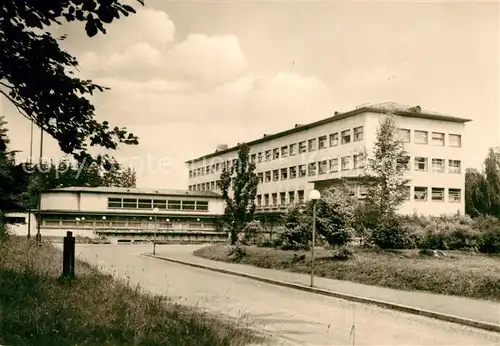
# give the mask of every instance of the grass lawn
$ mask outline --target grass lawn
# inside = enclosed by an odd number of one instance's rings
[[[418,250],[386,251],[356,248],[354,257],[346,261],[332,260],[331,252],[319,247],[315,252],[315,273],[319,276],[404,290],[416,290],[496,301],[500,301],[500,256],[489,256],[466,252],[450,251],[444,251],[445,257],[428,257],[419,255]],[[305,251],[286,251],[250,246],[244,247],[246,255],[237,262],[261,267],[305,273],[310,273],[310,253]],[[213,260],[235,262],[232,258],[228,257],[229,245],[215,245],[202,248],[195,251],[195,255]],[[301,254],[306,257],[301,259]]]
[[[28,244],[25,238],[12,237],[0,243],[0,345],[62,345],[177,345],[204,345],[208,346],[225,345],[242,345],[264,341],[237,321],[223,321],[219,318],[178,305],[166,298],[146,295],[135,289],[115,280],[110,275],[104,275],[95,268],[85,263],[78,262],[76,266],[76,281],[68,282],[58,279],[61,271],[62,254],[48,243],[40,247],[33,244]]]

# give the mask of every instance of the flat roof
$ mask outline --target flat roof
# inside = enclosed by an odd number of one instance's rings
[[[220,194],[210,191],[197,191],[181,190],[159,189],[131,188],[111,187],[66,187],[62,188],[58,188],[43,190],[44,193],[86,193],[109,194],[124,194],[147,195],[176,196],[202,197],[209,198],[223,198]]]
[[[342,113],[337,113],[333,116],[304,125],[299,126],[280,132],[263,137],[246,143],[250,146],[268,141],[306,130],[363,113],[374,113],[385,114],[392,113],[396,115],[410,117],[434,120],[438,120],[459,123],[465,123],[473,120],[470,119],[455,117],[428,110],[424,110],[419,106],[409,106],[391,102],[383,102],[385,103],[363,105],[353,110]],[[192,163],[231,152],[237,150],[237,145],[224,150],[217,151],[185,162],[187,164]]]

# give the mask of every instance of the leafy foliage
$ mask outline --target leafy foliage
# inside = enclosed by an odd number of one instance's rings
[[[238,150],[238,157],[233,166],[228,169],[227,168],[222,172],[220,180],[220,185],[222,192],[222,196],[226,204],[223,218],[225,225],[230,229],[230,239],[232,246],[236,243],[238,235],[254,217],[255,207],[254,201],[256,196],[259,181],[255,171],[255,163],[250,161],[248,144],[240,144]]]
[[[19,197],[23,192],[28,180],[28,174],[23,169],[21,165],[16,164],[15,155],[16,151],[9,151],[8,147],[9,141],[7,134],[6,123],[3,117],[0,116],[0,213],[8,211],[12,211],[22,209],[21,200],[20,202]]]
[[[87,97],[107,89],[88,80],[83,80],[75,76],[79,64],[73,56],[62,50],[59,43],[67,37],[55,38],[47,31],[48,27],[61,24],[64,20],[69,22],[76,21],[85,23],[85,29],[88,36],[92,37],[99,32],[106,33],[105,24],[110,24],[114,20],[135,12],[133,8],[116,0],[46,0],[42,1],[10,0],[3,0],[0,5],[0,91],[26,118],[31,120],[58,141],[60,148],[64,153],[71,154],[79,161],[94,159],[99,163],[109,164],[109,156],[105,155],[94,158],[87,152],[89,146],[99,146],[109,149],[116,149],[119,143],[130,144],[137,144],[139,139],[124,128],[110,128],[108,121],[98,122],[95,118],[95,109]],[[143,5],[142,0],[137,1]]]
[[[274,243],[275,247],[284,250],[306,250],[310,248],[311,240],[311,234],[312,218],[305,212],[306,210],[303,205],[296,205],[289,209],[287,213],[283,215],[284,224],[278,233]]]
[[[393,117],[390,115],[381,120],[377,129],[376,139],[372,153],[368,158],[364,173],[366,182],[368,182],[366,204],[373,212],[381,216],[381,217],[395,212],[405,199],[405,193],[404,186],[409,182],[406,178],[403,164],[407,159],[407,154],[401,141],[398,137],[398,131],[397,126]]]
[[[473,217],[484,215],[492,215],[496,217],[500,217],[500,155],[497,149],[490,149],[484,163],[484,173],[471,169],[466,170],[465,183],[465,203],[466,213]]]
[[[107,169],[102,165],[100,166],[96,163],[74,163],[67,157],[57,163],[52,162],[48,163],[40,163],[31,165],[23,164],[24,171],[30,173],[29,180],[25,190],[21,195],[21,199],[25,208],[35,208],[37,205],[37,194],[39,190],[68,187],[99,187],[103,186],[108,187],[135,187],[136,183],[136,175],[134,170],[129,167],[121,167],[116,161],[112,161],[111,167]]]

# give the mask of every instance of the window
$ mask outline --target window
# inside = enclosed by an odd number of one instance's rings
[[[308,141],[308,151],[315,151],[316,149],[316,144],[317,146],[316,139],[311,139],[309,140]]]
[[[350,166],[351,162],[351,158],[350,156],[346,156],[341,158],[341,167],[342,171],[345,171],[350,169],[351,168]]]
[[[123,199],[123,208],[137,208],[137,199]]]
[[[277,169],[275,170],[273,170],[273,181],[275,181],[279,180],[279,170]]]
[[[432,171],[441,173],[445,172],[445,163],[444,159],[433,158],[432,161]]]
[[[304,192],[303,190],[299,190],[298,192],[297,190],[298,199],[298,203],[304,203]]]
[[[427,144],[428,142],[428,132],[426,131],[420,131],[416,130],[415,133],[415,143],[420,144]]]
[[[299,165],[299,177],[303,177],[307,175],[306,166],[304,163],[303,165]]]
[[[272,157],[272,152],[271,150],[267,150],[266,152],[265,150],[265,161],[270,161]]]
[[[196,210],[201,211],[208,211],[208,206],[209,202],[207,201],[196,201]]]
[[[330,159],[329,167],[330,173],[334,172],[338,172],[338,164],[339,166],[338,158],[333,158],[335,159]]]
[[[404,156],[402,157],[398,157],[397,160],[397,165],[398,169],[408,171],[410,170],[410,157],[408,156]]]
[[[345,130],[341,132],[341,142],[342,144],[346,144],[351,142],[351,130]]]
[[[461,147],[461,135],[455,134],[449,134],[449,146],[454,147]]]
[[[272,206],[276,206],[278,204],[278,200],[277,193],[272,193]]]
[[[150,199],[139,199],[138,202],[138,208],[141,209],[152,209],[152,200]]]
[[[251,162],[254,163],[256,162],[256,156],[257,156],[256,154],[252,154],[251,157]],[[217,170],[219,169],[218,166],[220,164],[217,164]]]
[[[292,144],[291,143],[289,147],[290,151],[290,156],[296,155],[297,153],[297,144],[295,143]]]
[[[280,150],[279,148],[275,148],[273,151],[273,159],[275,160],[279,159],[280,155]]]
[[[267,171],[266,173],[265,171],[265,181],[266,183],[271,181],[271,171]]]
[[[335,146],[337,146],[339,141],[339,137],[338,133],[332,133],[334,134],[330,134],[329,139],[330,137],[330,147]]]
[[[295,166],[291,167],[289,167],[289,179],[295,179],[297,176],[297,170]]]
[[[461,189],[455,189],[452,188],[448,189],[448,198],[449,202],[460,202],[461,200]]]
[[[308,168],[308,175],[311,176],[315,176],[316,174],[316,167],[318,165],[314,162],[313,163],[309,163]]]
[[[318,147],[321,151],[321,149],[325,149],[327,146],[326,144],[327,140],[327,136],[322,136],[318,138]]]
[[[433,145],[440,146],[444,146],[445,142],[445,135],[444,133],[432,132],[431,139],[432,146]]]
[[[288,179],[288,169],[286,168],[282,168],[281,171],[281,180],[285,180]]]
[[[260,163],[262,162],[263,158],[263,153],[261,152],[260,151],[257,155],[257,162]]]
[[[290,191],[289,193],[288,191],[288,200],[289,204],[294,204],[295,202],[295,193],[294,191]]]
[[[303,142],[299,142],[299,154],[301,153],[305,153],[307,150],[306,141],[301,141]]]
[[[427,171],[427,158],[421,157],[416,157],[415,160],[415,170],[418,171]]]
[[[264,179],[263,180],[264,176],[262,172],[259,173],[257,173],[258,179],[259,179],[259,183],[263,183]]]
[[[189,191],[192,191],[193,190],[193,186],[191,185],[189,185],[188,188]]]
[[[359,169],[364,167],[364,159],[363,154],[356,154],[358,155],[354,155],[354,169]]]
[[[405,200],[410,200],[411,198],[411,187],[409,186],[403,186],[403,195]]]
[[[265,194],[264,197],[264,206],[269,206],[269,194]]]
[[[288,156],[288,146],[285,146],[281,147],[281,157],[284,158]]]
[[[361,126],[353,129],[354,141],[359,141],[363,140],[363,126]]]
[[[189,170],[189,177],[192,178],[193,176],[193,171],[191,170]]]
[[[122,208],[122,199],[120,198],[108,198],[108,208]]]
[[[281,192],[280,195],[280,205],[286,205],[286,194],[285,192]]]
[[[431,190],[431,197],[432,201],[444,201],[444,188],[437,188],[433,187]]]
[[[411,131],[408,129],[398,129],[398,136],[400,141],[404,143],[409,143],[411,139]]]
[[[185,210],[193,210],[197,209],[195,207],[196,202],[194,201],[182,201],[182,205],[181,203],[182,208],[180,209]]]
[[[168,209],[171,210],[180,210],[181,208],[181,201],[179,200],[168,200]]]
[[[449,173],[460,174],[461,172],[461,161],[459,160],[449,160]]]
[[[262,197],[261,195],[257,195],[256,198],[256,204],[257,206],[261,206],[262,202]]]
[[[415,186],[414,189],[414,200],[421,201],[426,201],[427,199],[427,187],[421,187]]]
[[[326,174],[328,171],[328,161],[326,160],[319,162],[319,174]]]

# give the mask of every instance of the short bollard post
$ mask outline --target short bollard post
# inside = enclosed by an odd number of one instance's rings
[[[73,279],[74,277],[75,253],[75,239],[72,235],[72,231],[68,231],[66,237],[64,237],[63,250],[63,277]]]

